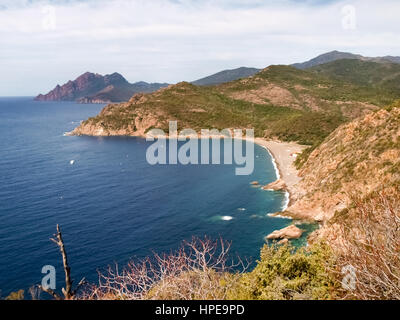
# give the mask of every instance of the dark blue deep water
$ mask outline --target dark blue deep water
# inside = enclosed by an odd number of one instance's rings
[[[178,248],[182,240],[197,236],[221,237],[232,242],[232,252],[256,261],[267,234],[289,224],[289,220],[269,217],[265,215],[281,209],[285,198],[284,193],[260,190],[249,185],[252,180],[265,184],[275,180],[275,172],[268,151],[255,145],[255,170],[251,176],[236,176],[232,165],[180,165],[150,166],[145,159],[146,149],[151,143],[139,138],[112,137],[108,138],[63,136],[64,132],[72,130],[80,121],[97,114],[103,106],[68,103],[51,103],[33,102],[31,98],[0,98],[0,286],[3,298],[11,291],[28,288],[42,279],[41,268],[45,265],[56,266],[58,289],[63,280],[63,272],[58,247],[48,239],[54,234],[57,223],[61,225],[69,257],[73,278],[77,281],[84,276],[91,281],[97,281],[96,271],[116,262],[123,264],[130,258],[148,256],[152,251],[161,252]],[[233,220],[222,220],[222,216],[231,216]]]

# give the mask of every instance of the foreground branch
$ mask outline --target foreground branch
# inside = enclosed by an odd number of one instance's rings
[[[59,300],[69,300],[73,299],[80,287],[86,283],[85,278],[82,279],[75,290],[72,290],[72,285],[73,281],[71,278],[70,272],[71,270],[69,266],[68,261],[67,255],[64,243],[62,236],[61,229],[57,223],[57,232],[54,237],[49,239],[54,242],[59,248],[62,256],[64,273],[65,273],[65,288],[62,288],[63,297],[50,288],[44,288],[39,285],[39,288],[45,292],[51,295],[54,299]]]

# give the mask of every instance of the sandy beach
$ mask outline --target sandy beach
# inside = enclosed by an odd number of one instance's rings
[[[293,142],[284,142],[268,140],[261,138],[255,138],[254,141],[257,144],[263,147],[267,148],[274,158],[278,168],[281,179],[285,182],[286,186],[290,189],[301,180],[298,175],[298,171],[295,167],[293,163],[296,159],[296,155],[302,152],[306,147]]]
[[[274,159],[279,175],[278,180],[281,179],[284,183],[286,185],[285,189],[289,194],[289,200],[287,206],[292,199],[291,195],[293,195],[294,187],[301,179],[298,174],[298,170],[294,167],[294,162],[296,159],[297,154],[301,153],[307,146],[300,145],[294,142],[285,142],[263,139],[265,138],[254,138],[254,143],[255,143],[267,149],[270,153]]]

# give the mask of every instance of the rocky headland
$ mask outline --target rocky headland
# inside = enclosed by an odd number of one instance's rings
[[[119,72],[104,76],[96,73],[86,72],[77,78],[62,85],[58,85],[52,90],[46,94],[40,94],[34,99],[37,101],[76,101],[80,103],[110,103],[127,101],[136,93],[142,92],[146,93],[155,91],[163,87],[169,86],[165,83],[149,83],[143,82],[129,83]]]

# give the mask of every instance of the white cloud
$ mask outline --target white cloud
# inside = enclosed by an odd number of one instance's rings
[[[2,75],[0,82],[0,95],[34,94],[49,90],[56,84],[71,79],[88,70],[103,73],[120,72],[130,81],[144,80],[148,81],[173,82],[195,79],[223,69],[243,66],[265,67],[270,64],[300,62],[328,50],[346,50],[367,55],[400,55],[400,26],[396,12],[400,12],[400,2],[396,0],[331,1],[327,4],[317,1],[212,1],[121,0],[109,1],[14,1],[0,1],[0,27],[0,68]],[[351,4],[356,8],[357,25],[355,30],[343,30],[341,7]],[[48,4],[53,6],[55,15],[47,8]]]

